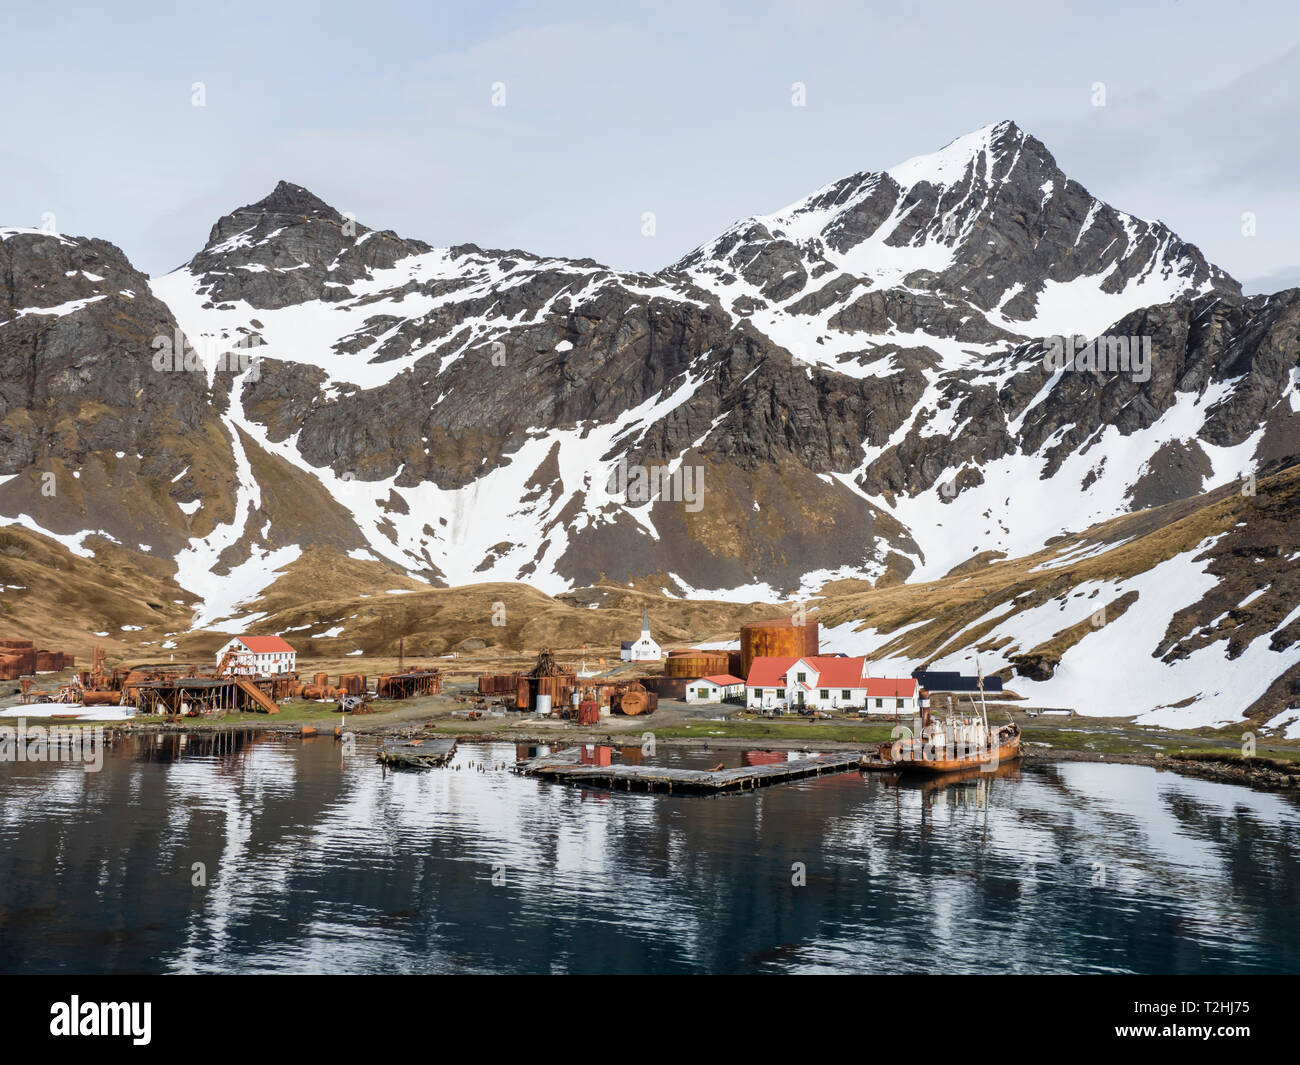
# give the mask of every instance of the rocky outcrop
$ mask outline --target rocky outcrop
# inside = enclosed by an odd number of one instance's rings
[[[897,580],[946,558],[945,569],[1035,548],[1053,537],[1129,510],[1183,499],[1300,452],[1295,406],[1298,292],[1245,299],[1234,281],[1166,228],[1112,209],[1065,176],[1040,141],[1003,122],[885,172],[854,174],[771,216],[744,220],[658,275],[619,273],[595,263],[463,245],[442,250],[363,225],[290,182],[217,220],[206,245],[183,270],[148,283],[109,244],[10,232],[0,256],[10,293],[0,309],[0,430],[8,473],[60,460],[71,470],[119,464],[79,505],[41,527],[72,532],[100,526],[170,554],[219,528],[223,564],[300,544],[367,554],[434,581],[529,580],[551,591],[608,578],[678,591],[749,589],[755,596],[807,592],[832,579]],[[1149,373],[1053,369],[1046,358],[1059,331],[1130,336],[1150,345]],[[623,468],[698,474],[702,499],[608,491],[610,478]],[[204,353],[206,373],[146,374],[152,338],[180,328]],[[212,372],[211,359],[238,342],[254,345],[258,372]],[[11,517],[35,505],[31,476],[0,487],[0,509]],[[158,500],[143,523],[125,524],[116,504],[124,491]],[[295,520],[293,499],[320,499],[318,522]],[[1036,492],[1028,523],[1013,495]],[[1086,324],[1060,308],[1101,307]]]
[[[101,530],[128,547],[173,556],[192,534],[202,534],[232,509],[232,461],[228,433],[220,418],[206,374],[184,362],[184,339],[169,309],[152,295],[148,279],[133,268],[119,249],[104,241],[30,231],[0,230],[0,480],[12,477],[4,487],[4,512],[11,517],[25,513],[32,525],[62,535]]]
[[[372,270],[390,268],[403,258],[431,250],[424,242],[400,239],[390,231],[376,232],[345,216],[302,187],[281,181],[267,198],[222,217],[212,228],[207,245],[189,264],[190,271],[203,279],[205,293],[214,305],[241,300],[256,308],[277,309],[313,300],[335,302],[351,295],[348,286],[372,276]]]

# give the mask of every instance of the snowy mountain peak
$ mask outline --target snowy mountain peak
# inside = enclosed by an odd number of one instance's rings
[[[983,166],[986,176],[991,175],[998,161],[1017,156],[1021,148],[1027,147],[1048,165],[1055,166],[1054,161],[1043,144],[1029,136],[1010,120],[1003,120],[958,137],[936,152],[914,157],[890,168],[886,173],[904,189],[924,182],[936,185],[950,185],[963,178],[971,166]]]
[[[160,429],[137,438],[133,391],[123,395],[109,454],[136,455],[158,503],[157,533],[136,528],[106,505],[95,526],[177,562],[179,584],[207,601],[203,618],[220,617],[299,549],[338,550],[443,584],[522,580],[551,593],[601,582],[644,582],[680,595],[771,599],[845,578],[875,581],[937,576],[992,551],[1022,554],[1082,525],[1223,485],[1253,463],[1257,447],[1285,448],[1296,387],[1282,358],[1291,305],[1248,306],[1225,275],[1167,229],[1115,210],[1063,175],[1042,144],[1008,121],[984,128],[890,170],[849,176],[772,215],[748,218],[659,275],[623,273],[586,261],[428,245],[358,224],[303,188],[283,181],[268,197],[227,214],[189,266],[150,283],[56,242],[0,239],[0,275],[33,278],[33,292],[0,297],[0,356],[8,356],[12,389],[0,397],[24,410],[31,351],[64,353],[52,382],[81,387],[76,361],[90,329],[117,338],[119,315],[138,321],[132,349],[160,410],[185,411],[173,444]],[[1116,326],[1152,340],[1148,378],[1050,374],[1034,337],[1098,333]],[[46,431],[66,397],[52,394],[7,431],[24,470],[83,445]],[[151,340],[180,328],[204,359],[205,375],[154,374]],[[44,508],[42,529],[79,534],[89,528],[72,492]],[[649,498],[626,479],[638,468],[680,477],[672,496]],[[257,347],[257,370],[219,355],[238,341]],[[190,439],[226,441],[220,461],[198,462]],[[31,513],[33,495],[8,487],[9,514]],[[1020,506],[1023,485],[1046,484],[1032,508]],[[1267,416],[1278,422],[1267,438],[1254,435]],[[1101,438],[1114,453],[1108,459],[1089,450]]]
[[[1134,309],[1210,291],[1238,294],[1241,286],[1161,223],[1148,222],[1109,206],[1062,173],[1045,145],[1007,120],[959,137],[937,152],[912,158],[885,171],[856,173],[772,214],[745,219],[676,263],[676,268],[766,331],[791,335],[786,318],[808,319],[806,333],[849,324],[846,312],[871,323],[843,352],[887,344],[930,348],[959,362],[980,351],[968,345],[1061,334],[1095,334]],[[881,299],[914,305],[918,293],[932,302],[923,319],[870,306]],[[965,346],[952,347],[956,321],[964,321]]]

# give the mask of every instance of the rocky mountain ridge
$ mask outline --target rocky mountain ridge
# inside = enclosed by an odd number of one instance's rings
[[[998,123],[887,171],[853,174],[772,215],[745,219],[656,275],[613,271],[596,263],[464,245],[443,249],[366,227],[286,181],[263,200],[225,215],[186,267],[150,281],[104,241],[0,229],[0,514],[85,556],[98,536],[170,563],[197,625],[255,625],[257,594],[308,553],[373,565],[390,580],[453,586],[494,581],[526,583],[552,595],[608,582],[672,596],[776,602],[857,581],[880,589],[1032,554],[1066,536],[1135,511],[1188,499],[1285,468],[1300,455],[1300,290],[1243,298],[1239,284],[1166,227],[1110,208],[1061,172],[1044,145],[1011,123]],[[1146,351],[1145,373],[1050,368],[1052,344],[1076,335]],[[703,486],[694,498],[637,498],[618,481],[631,468]],[[169,342],[191,356],[179,369],[155,369]]]

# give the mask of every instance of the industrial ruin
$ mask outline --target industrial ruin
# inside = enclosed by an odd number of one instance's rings
[[[36,648],[33,641],[21,639],[0,639],[0,680],[17,680],[23,677],[75,668],[74,656],[62,652]]]
[[[284,657],[295,652],[268,654],[262,651],[262,641],[281,639],[248,637],[222,649],[215,669],[146,667],[107,669],[105,652],[96,646],[91,668],[79,671],[53,691],[43,690],[26,677],[35,673],[56,672],[75,667],[74,658],[61,652],[37,651],[29,640],[0,640],[0,679],[19,679],[22,704],[45,702],[87,706],[129,707],[144,715],[193,716],[232,713],[280,713],[281,703],[292,698],[336,703],[343,711],[366,712],[372,699],[399,700],[440,693],[444,679],[439,669],[413,668],[376,676],[372,686],[364,673],[341,673],[335,683],[322,671],[305,680],[296,671],[283,669]]]
[[[553,714],[562,719],[571,719],[582,725],[597,725],[601,717],[614,713],[631,716],[653,713],[658,706],[658,695],[638,680],[623,680],[580,677],[573,667],[560,664],[548,648],[543,648],[529,673],[483,674],[478,681],[479,696],[506,696],[498,703],[512,709],[528,711],[544,716]]]

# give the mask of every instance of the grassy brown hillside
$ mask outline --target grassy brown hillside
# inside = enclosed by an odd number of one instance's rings
[[[1127,515],[1061,539],[1031,556],[964,565],[943,579],[923,584],[840,582],[808,605],[823,625],[902,633],[879,648],[878,655],[929,662],[965,649],[1000,654],[1012,663],[1004,677],[1049,678],[1068,649],[1133,610],[1151,610],[1136,592],[1098,593],[1087,606],[1094,616],[1068,625],[1033,646],[1011,646],[993,633],[1005,616],[1074,595],[1081,586],[1119,583],[1193,549],[1217,582],[1202,598],[1169,616],[1151,618],[1164,631],[1157,653],[1172,664],[1201,648],[1226,639],[1230,661],[1260,636],[1271,634],[1270,648],[1281,652],[1300,639],[1300,620],[1281,625],[1300,601],[1296,531],[1300,526],[1300,466],[1261,477],[1251,495],[1236,486]],[[793,605],[670,599],[645,587],[602,583],[553,597],[522,584],[487,584],[437,590],[410,578],[387,563],[351,559],[325,546],[308,548],[260,597],[241,607],[250,633],[285,633],[306,660],[369,668],[396,655],[400,639],[410,660],[454,653],[469,662],[527,661],[542,645],[593,660],[616,657],[619,641],[636,635],[643,609],[649,610],[655,635],[666,648],[735,637],[741,623],[787,613]],[[87,560],[36,534],[11,525],[0,531],[0,632],[86,656],[96,642],[107,646],[112,661],[208,660],[227,633],[189,630],[193,598],[170,580],[170,564],[92,537],[86,544],[97,556]],[[1300,668],[1280,671],[1265,696],[1244,711],[1261,723],[1295,702],[1300,690]]]

